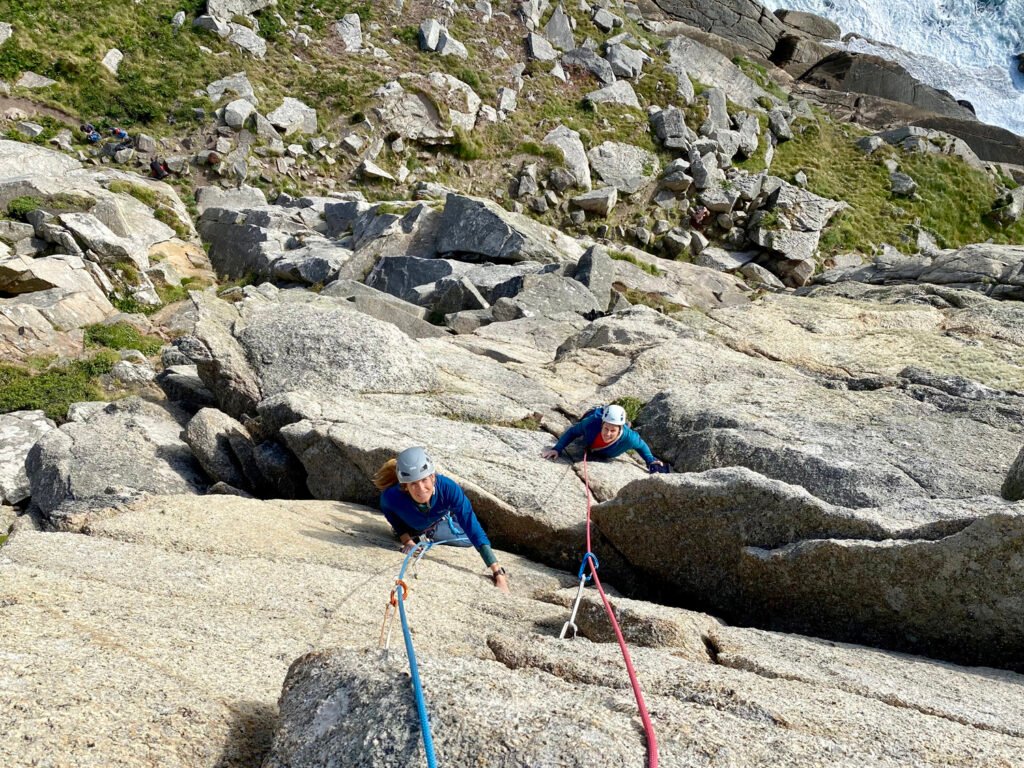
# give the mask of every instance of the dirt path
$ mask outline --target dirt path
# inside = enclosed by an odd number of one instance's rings
[[[26,98],[0,95],[0,115],[6,113],[8,109],[15,108],[20,109],[30,117],[42,115],[47,115],[61,121],[72,128],[76,127],[79,123],[78,119],[67,113],[57,109],[43,105]]]

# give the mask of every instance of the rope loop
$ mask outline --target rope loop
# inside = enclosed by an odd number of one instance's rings
[[[583,557],[578,573],[578,578],[587,582],[592,580],[592,574],[585,574],[586,568],[588,561],[593,561],[591,566],[592,572],[596,572],[599,567],[599,560],[593,552],[587,551]]]

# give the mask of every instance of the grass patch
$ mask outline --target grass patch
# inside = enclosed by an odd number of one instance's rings
[[[188,240],[190,236],[189,230],[177,215],[168,207],[162,205],[154,209],[154,218],[170,227],[175,233],[178,238],[182,240]]]
[[[7,214],[8,218],[23,222],[27,222],[27,216],[32,212],[39,209],[41,205],[41,201],[37,198],[30,196],[19,196],[11,200],[7,206]]]
[[[868,132],[849,124],[836,124],[817,113],[814,120],[797,121],[794,139],[777,146],[771,173],[787,179],[801,169],[807,173],[809,190],[818,195],[848,202],[851,207],[836,216],[823,234],[820,245],[822,256],[849,251],[871,254],[884,242],[906,253],[915,252],[917,223],[934,233],[940,247],[953,248],[976,242],[1024,243],[1024,221],[1003,228],[985,216],[998,194],[995,184],[985,173],[971,168],[958,158],[943,155],[898,153],[886,146],[868,157],[853,143]],[[885,157],[897,156],[903,170],[918,182],[917,199],[896,198],[892,196],[888,170],[882,164]]]
[[[450,148],[452,153],[461,160],[468,161],[476,160],[484,156],[484,149],[480,141],[463,129],[455,127],[454,132],[455,136]]]
[[[616,399],[613,404],[621,405],[626,412],[627,420],[631,423],[635,422],[638,416],[640,411],[646,403],[638,398],[627,396]]]
[[[98,377],[110,371],[119,358],[114,351],[104,350],[91,358],[53,366],[38,372],[26,367],[0,363],[0,414],[21,410],[43,410],[48,417],[59,423],[66,420],[68,408],[76,402],[102,399],[102,392],[98,383]]]
[[[110,299],[112,305],[121,312],[128,314],[138,314],[149,315],[153,314],[159,310],[162,306],[142,303],[132,296],[126,296],[120,297],[116,296]]]
[[[643,261],[630,254],[621,251],[609,249],[609,257],[614,260],[623,261],[630,263],[648,273],[657,277],[662,276],[663,272],[655,265]]]
[[[141,202],[151,208],[156,208],[163,198],[147,186],[141,184],[123,180],[114,180],[108,186],[109,191],[118,194],[127,193]]]
[[[645,305],[662,313],[666,314],[686,310],[684,306],[677,304],[666,299],[661,294],[646,292],[637,289],[629,288],[621,283],[614,283],[613,287],[625,296],[628,301],[634,305]]]
[[[788,101],[788,95],[770,76],[766,67],[742,57],[736,57],[731,60],[744,74],[760,87],[778,98],[784,103]]]
[[[158,354],[165,343],[160,338],[143,334],[127,322],[119,322],[110,325],[98,324],[90,325],[85,328],[85,341],[87,346],[98,347],[104,347],[112,350],[133,349],[141,352],[148,357]]]
[[[516,420],[491,420],[480,417],[470,416],[462,414],[450,413],[444,415],[448,420],[491,426],[503,427],[533,431],[537,431],[541,429],[541,422],[539,418],[535,416],[531,416]]]
[[[541,157],[558,164],[564,163],[564,154],[560,148],[551,144],[542,144],[529,140],[520,143],[517,148],[520,153]]]
[[[141,276],[136,265],[132,262],[127,260],[123,260],[113,263],[113,269],[121,274],[122,278],[128,283],[138,285]]]

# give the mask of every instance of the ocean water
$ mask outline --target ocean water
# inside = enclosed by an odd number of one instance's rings
[[[970,100],[980,120],[1024,135],[1024,75],[1017,71],[1016,53],[1024,52],[1024,0],[831,0],[760,0],[770,10],[783,8],[814,13],[838,23],[844,36],[851,33],[861,36],[840,47],[853,51],[874,54],[899,63],[920,81],[949,92],[956,98]]]

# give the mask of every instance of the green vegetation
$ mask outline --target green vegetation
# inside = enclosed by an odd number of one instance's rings
[[[49,418],[61,423],[66,419],[68,407],[75,402],[102,399],[102,392],[97,381],[98,377],[110,371],[119,358],[114,351],[104,350],[91,358],[48,367],[41,371],[33,371],[30,367],[8,364],[0,364],[0,413],[31,409],[42,409]]]
[[[209,285],[208,281],[197,278],[189,277],[181,279],[181,285],[159,285],[154,288],[164,305],[173,303],[187,299],[190,290],[201,290]]]
[[[13,219],[26,222],[28,214],[36,210],[41,209],[55,213],[89,210],[96,201],[88,195],[72,193],[59,193],[42,199],[31,196],[20,196],[12,199],[7,205],[7,217]]]
[[[25,222],[28,214],[36,210],[40,207],[41,203],[39,199],[31,196],[20,196],[12,199],[8,204],[7,209],[7,216],[12,219]]]
[[[836,215],[823,234],[820,245],[822,256],[853,250],[870,255],[884,242],[909,253],[916,249],[916,230],[918,225],[934,233],[940,247],[953,248],[976,242],[1017,243],[1024,241],[1024,221],[1004,228],[985,218],[999,192],[986,173],[971,168],[958,158],[944,155],[899,153],[885,146],[868,157],[853,143],[868,132],[849,124],[836,124],[819,115],[813,120],[796,121],[794,139],[778,145],[771,172],[789,180],[797,171],[804,170],[808,178],[808,189],[815,194],[850,203],[850,208]],[[919,184],[915,199],[894,198],[888,173],[882,161],[887,157],[896,157],[903,171]]]
[[[110,299],[112,305],[120,311],[129,314],[137,314],[150,315],[162,308],[158,305],[153,305],[142,303],[132,296],[115,296]]]
[[[154,218],[170,227],[175,233],[177,237],[183,240],[187,240],[190,236],[189,230],[179,217],[171,208],[162,205],[154,209]]]
[[[621,283],[616,283],[612,286],[625,296],[630,303],[636,305],[644,305],[663,313],[667,314],[684,310],[686,307],[667,300],[659,293],[647,292],[627,287]]]
[[[121,180],[114,180],[108,186],[109,191],[116,193],[126,193],[137,199],[144,204],[151,208],[156,208],[163,198],[157,193],[144,184]]]
[[[520,142],[517,148],[520,153],[538,156],[549,160],[556,164],[560,164],[564,162],[564,156],[562,150],[557,146],[550,144],[541,144],[531,140]]]
[[[138,350],[147,356],[153,356],[159,353],[164,343],[160,338],[143,334],[127,322],[120,322],[109,325],[96,324],[85,327],[85,341],[87,346],[108,348],[113,350],[132,349]]]
[[[503,427],[533,431],[538,431],[541,427],[540,419],[536,416],[531,416],[516,420],[490,420],[482,417],[472,416],[464,414],[449,412],[443,416],[449,420],[491,426]]]
[[[768,70],[765,66],[741,57],[736,57],[731,60],[743,73],[764,90],[779,98],[784,104],[788,99],[788,95],[770,76]]]
[[[627,418],[630,423],[634,422],[637,418],[641,409],[647,404],[645,402],[637,398],[629,396],[626,396],[616,399],[613,404],[617,404],[623,407],[626,412]]]
[[[609,250],[610,259],[629,262],[646,272],[654,276],[661,276],[663,273],[657,266],[643,261],[630,254],[617,250]]]
[[[455,137],[453,143],[450,145],[452,153],[461,160],[468,161],[480,159],[484,154],[484,150],[479,141],[468,132],[460,128],[454,129]]]

